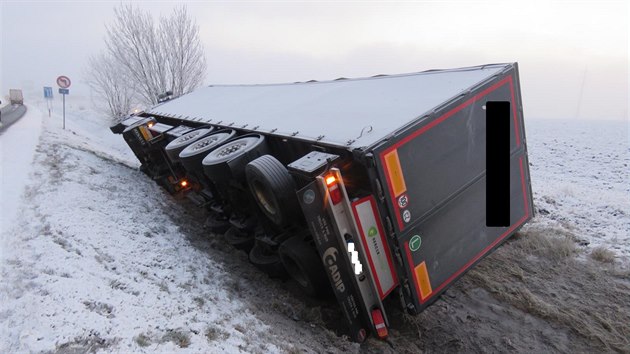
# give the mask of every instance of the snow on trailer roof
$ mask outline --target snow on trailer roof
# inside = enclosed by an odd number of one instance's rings
[[[416,73],[355,79],[340,79],[332,81],[315,81],[300,83],[253,85],[212,85],[151,108],[146,113],[270,133],[278,136],[295,137],[343,147],[356,148],[370,146],[405,127],[413,121],[472,87],[500,72],[512,64],[492,64],[481,66],[443,70],[434,70]]]

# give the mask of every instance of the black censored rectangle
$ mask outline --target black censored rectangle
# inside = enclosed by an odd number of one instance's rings
[[[506,227],[510,226],[510,137],[511,132],[510,127],[510,101],[488,101],[486,104],[486,226],[491,227]]]

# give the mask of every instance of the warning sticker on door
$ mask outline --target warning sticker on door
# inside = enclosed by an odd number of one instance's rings
[[[409,203],[409,199],[407,195],[408,194],[402,194],[398,199],[398,204],[400,208],[404,208],[407,207],[408,203]]]
[[[409,210],[405,210],[402,214],[403,219],[405,223],[409,223],[411,219],[411,214]]]

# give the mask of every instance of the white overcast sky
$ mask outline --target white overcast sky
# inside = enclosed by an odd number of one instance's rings
[[[505,1],[388,2],[341,2],[335,1],[303,2],[281,1],[214,2],[208,1],[186,2],[190,12],[198,22],[209,65],[205,83],[262,83],[333,79],[339,77],[356,77],[409,72],[501,62],[519,61],[525,116],[534,118],[628,119],[628,40],[630,10],[627,1]],[[73,81],[70,94],[89,97],[89,90],[82,81],[87,58],[102,49],[105,25],[113,20],[113,9],[119,2],[99,2],[11,1],[1,0],[0,5],[1,52],[0,75],[0,92],[5,96],[9,88],[21,88],[42,94],[42,86],[53,86],[57,75],[68,75]],[[135,2],[139,7],[150,11],[156,16],[169,13],[178,2]]]

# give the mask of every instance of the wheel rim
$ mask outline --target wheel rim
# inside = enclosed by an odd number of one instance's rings
[[[185,148],[180,154],[181,158],[189,157],[201,154],[211,150],[219,145],[234,135],[233,130],[231,133],[223,132],[219,132],[211,134],[194,142]]]
[[[218,157],[225,157],[233,154],[237,152],[243,148],[248,145],[246,140],[232,144],[229,144],[229,145],[221,149],[220,150],[216,155]]]
[[[191,148],[192,151],[198,151],[203,149],[211,145],[214,145],[218,139],[219,138],[215,136],[211,136],[211,137],[206,138],[194,144]]]
[[[180,144],[185,143],[189,141],[194,139],[202,133],[199,131],[194,131],[180,137],[174,141],[176,144]]]
[[[250,136],[248,137],[244,137],[224,144],[214,149],[202,162],[205,165],[213,165],[225,162],[237,157],[252,149],[259,143],[263,141],[262,136]]]
[[[256,198],[267,213],[275,216],[277,213],[277,209],[274,202],[272,198],[269,194],[269,192],[260,181],[256,180],[253,183],[254,193],[255,191]]]
[[[195,140],[199,139],[200,136],[205,135],[213,129],[207,129],[203,128],[205,129],[200,129],[192,131],[181,136],[173,141],[167,145],[166,149],[175,149],[181,147],[190,143]]]

